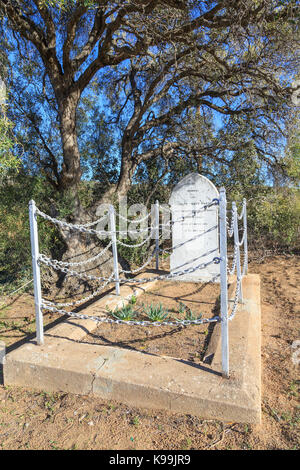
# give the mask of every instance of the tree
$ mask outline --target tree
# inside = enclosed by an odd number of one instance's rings
[[[295,64],[295,33],[297,26],[294,21],[297,1],[252,0],[188,1],[173,0],[83,1],[59,2],[32,0],[0,0],[0,11],[5,38],[1,40],[5,46],[13,49],[13,62],[22,61],[27,68],[27,77],[34,70],[39,102],[35,104],[23,78],[10,67],[10,80],[15,83],[15,102],[19,102],[19,120],[23,114],[30,125],[30,133],[38,139],[45,155],[39,162],[49,180],[60,192],[71,191],[78,205],[78,187],[82,174],[82,166],[77,122],[80,103],[95,79],[101,81],[105,71],[125,67],[131,89],[132,113],[122,136],[122,159],[117,189],[122,190],[123,182],[131,180],[138,160],[152,159],[179,145],[171,131],[179,128],[185,112],[192,107],[211,110],[225,116],[250,116],[263,124],[254,137],[260,142],[267,141],[265,131],[278,112],[284,113],[290,105],[292,68]],[[149,135],[154,129],[161,144],[154,149],[150,147]],[[138,82],[145,69],[148,76]],[[48,112],[53,128],[45,118]],[[154,75],[151,79],[152,67]]]

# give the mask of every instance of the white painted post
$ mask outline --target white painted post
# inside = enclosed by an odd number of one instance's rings
[[[2,341],[0,341],[0,365],[5,365],[6,361],[6,344]]]
[[[243,200],[244,206],[243,222],[244,232],[244,274],[246,275],[248,272],[248,251],[247,232],[247,204],[246,199]]]
[[[117,246],[116,237],[116,230],[115,215],[115,211],[113,205],[110,205],[109,210],[110,223],[110,227],[112,246],[113,260],[114,270],[114,274],[116,291],[116,295],[120,295],[120,284],[119,279],[118,258]]]
[[[229,379],[229,345],[228,322],[228,302],[227,279],[227,232],[226,215],[227,205],[225,188],[220,188],[219,203],[219,229],[220,251],[220,275],[221,293],[220,304],[221,310],[221,340],[222,362],[222,376]]]
[[[156,269],[158,272],[159,266],[159,202],[160,201],[156,200],[155,209],[155,232],[156,246],[155,250],[156,256]]]
[[[32,199],[29,203],[29,211],[30,231],[32,262],[34,285],[34,298],[36,318],[36,324],[37,344],[41,346],[44,342],[43,317],[42,310],[42,298],[41,287],[40,268],[38,263],[39,253],[38,229],[37,222],[37,218],[35,202]]]
[[[242,275],[241,270],[240,249],[239,241],[238,220],[238,216],[236,204],[234,201],[232,204],[233,211],[234,225],[233,227],[234,231],[234,243],[236,247],[236,257],[237,257],[236,261],[237,279],[237,283],[239,280],[240,284],[240,287],[238,297],[239,302],[243,302],[242,287]]]

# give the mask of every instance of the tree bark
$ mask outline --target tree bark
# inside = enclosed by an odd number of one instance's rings
[[[60,131],[63,154],[63,161],[59,189],[62,193],[68,192],[74,197],[75,209],[74,217],[79,216],[80,206],[78,194],[78,186],[80,182],[82,173],[80,162],[80,153],[78,143],[76,127],[76,112],[80,96],[79,92],[73,93],[66,98],[60,97],[59,102]]]
[[[62,180],[61,185],[62,189],[76,187],[80,181],[81,176],[80,161],[80,154],[78,144],[76,129],[76,110],[80,96],[72,96],[60,103],[59,102],[60,125],[60,130],[63,150],[64,164],[63,162]]]
[[[116,189],[117,194],[120,196],[125,196],[130,188],[133,175],[136,168],[136,165],[130,161],[131,157],[131,153],[126,155],[122,155],[122,160],[120,174],[118,182]]]

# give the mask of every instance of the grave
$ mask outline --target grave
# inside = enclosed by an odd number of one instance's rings
[[[196,269],[198,265],[208,263],[214,258],[219,256],[218,211],[218,204],[205,208],[203,207],[209,204],[215,199],[219,199],[219,192],[210,180],[200,174],[192,173],[182,179],[173,189],[169,202],[171,208],[172,220],[172,253],[170,259],[170,271],[173,273],[191,268],[192,271],[179,277],[181,281],[193,281],[198,282],[219,281],[219,264],[212,263],[203,268]]]
[[[261,418],[260,349],[260,281],[257,275],[245,275],[238,271],[237,266],[240,262],[240,251],[235,249],[236,258],[232,275],[236,270],[238,278],[233,276],[227,277],[227,265],[226,237],[228,230],[226,215],[226,197],[225,190],[218,192],[209,180],[198,174],[191,174],[184,178],[174,189],[170,201],[172,217],[173,252],[171,262],[172,277],[169,272],[158,276],[154,270],[145,270],[132,278],[119,278],[115,272],[107,279],[94,277],[84,272],[85,279],[102,281],[101,288],[106,287],[110,281],[121,287],[115,296],[108,286],[107,293],[94,302],[90,303],[98,294],[98,290],[77,302],[55,303],[43,298],[37,288],[41,288],[39,277],[39,260],[58,269],[60,262],[39,254],[38,245],[37,214],[48,220],[89,234],[95,232],[84,226],[75,226],[48,216],[37,209],[33,200],[30,205],[31,234],[33,243],[33,264],[37,289],[35,299],[37,326],[37,340],[30,339],[19,348],[14,348],[5,358],[3,369],[5,385],[27,386],[48,391],[61,391],[83,394],[92,394],[105,399],[121,401],[130,405],[161,409],[200,416],[204,419],[217,419],[234,422],[259,423]],[[150,316],[119,320],[108,312],[132,302],[153,283],[177,278],[173,293],[155,292],[160,302],[165,295],[188,302],[184,290],[188,284],[180,285],[180,280],[197,282],[191,301],[200,301],[201,282],[212,281],[220,269],[214,258],[220,261],[219,254],[218,224],[220,228],[222,261],[221,300],[213,318],[202,318],[202,312],[189,309],[176,309],[169,321],[153,320]],[[158,328],[155,340],[160,339],[162,326],[172,327],[171,332],[178,326],[180,335],[183,325],[193,327],[215,323],[210,339],[203,349],[203,361],[190,360],[191,340],[196,343],[199,354],[199,339],[187,334],[186,348],[182,351],[182,334],[179,344],[170,344],[168,349],[165,341],[160,354],[144,350],[149,328]],[[98,344],[91,344],[87,334],[94,334],[99,324],[109,323],[115,331],[121,321],[132,328],[146,327],[140,351],[129,349],[130,333],[124,343],[124,338]],[[61,323],[45,331],[45,342],[42,313],[44,309],[69,317]],[[244,227],[243,244],[236,235],[234,241],[237,247],[245,245],[243,253],[247,254],[245,216],[243,220]],[[233,227],[238,236],[238,220],[242,218],[235,209],[229,228]],[[74,263],[62,263],[61,270],[75,275]],[[238,302],[241,281],[243,281],[243,303]],[[115,237],[116,230],[111,230],[111,242],[123,243]],[[61,309],[75,306],[72,311]],[[241,212],[246,215],[246,205]],[[104,248],[96,256],[103,255]],[[211,294],[206,301],[211,302]],[[103,327],[99,334],[103,336]]]

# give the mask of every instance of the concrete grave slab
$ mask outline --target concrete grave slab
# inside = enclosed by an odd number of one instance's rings
[[[193,414],[203,418],[250,423],[260,423],[261,416],[260,313],[260,280],[258,275],[250,274],[243,279],[244,304],[240,306],[235,317],[230,323],[229,335],[230,339],[230,378],[226,379],[221,376],[220,342],[217,328],[214,340],[213,360],[211,364],[196,364],[175,358],[154,355],[112,347],[78,342],[80,337],[96,328],[96,323],[86,320],[69,320],[47,332],[44,346],[39,346],[32,340],[6,355],[4,366],[4,384],[15,385],[49,391],[62,391],[80,394],[93,394],[102,398],[118,400],[133,406],[170,410],[176,412]],[[93,308],[92,315],[104,308],[108,299],[103,298]],[[123,285],[121,291],[124,300],[131,293],[124,295]]]

